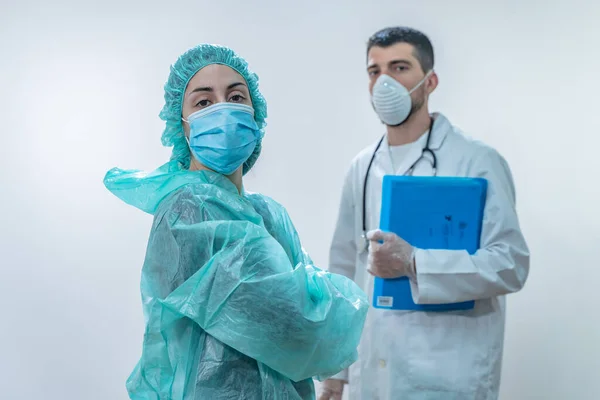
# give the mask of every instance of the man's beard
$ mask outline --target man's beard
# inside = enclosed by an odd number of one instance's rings
[[[422,88],[417,89],[418,95],[415,100],[411,102],[411,109],[407,117],[404,121],[399,124],[394,126],[400,126],[407,122],[411,117],[414,113],[418,112],[423,106],[425,102],[425,92],[424,87],[420,87]]]

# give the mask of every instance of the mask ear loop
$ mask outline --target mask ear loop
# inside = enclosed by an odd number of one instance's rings
[[[429,76],[433,73],[433,69],[431,70],[425,74],[424,78],[412,89],[408,92],[409,96],[411,94],[421,86]]]
[[[184,133],[184,138],[188,146],[188,148],[190,152],[190,168],[195,163],[196,163],[195,167],[199,170],[203,169],[198,166],[196,158],[192,150],[191,145],[189,138],[185,135],[185,131]],[[189,121],[182,117],[181,120],[189,125]]]

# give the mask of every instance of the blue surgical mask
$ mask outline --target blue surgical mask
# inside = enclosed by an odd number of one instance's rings
[[[190,131],[188,143],[193,156],[199,160],[202,164],[214,171],[226,175],[230,175],[238,169],[252,154],[261,135],[260,131],[254,118],[254,111],[252,107],[242,104],[225,102],[213,105],[192,114],[182,121],[189,123]]]

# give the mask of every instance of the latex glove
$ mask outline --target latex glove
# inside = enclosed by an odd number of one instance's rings
[[[342,398],[345,381],[341,380],[333,379],[328,379],[323,382],[320,396],[319,396],[318,400],[342,400]]]
[[[412,279],[416,276],[414,254],[415,250],[414,247],[394,233],[389,233],[378,230],[367,232],[367,238],[370,242],[368,260],[368,271],[375,276],[386,279],[392,279],[406,276]]]

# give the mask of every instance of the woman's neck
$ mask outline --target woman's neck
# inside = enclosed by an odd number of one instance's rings
[[[242,194],[243,184],[243,165],[230,175],[225,176],[237,187],[238,193]],[[190,164],[189,171],[200,171],[205,170],[214,172],[214,171],[200,163],[196,159],[192,158]]]
[[[242,194],[243,184],[243,175],[242,170],[243,172],[243,166],[242,166],[231,175],[227,176],[227,177],[237,188],[239,193]]]

